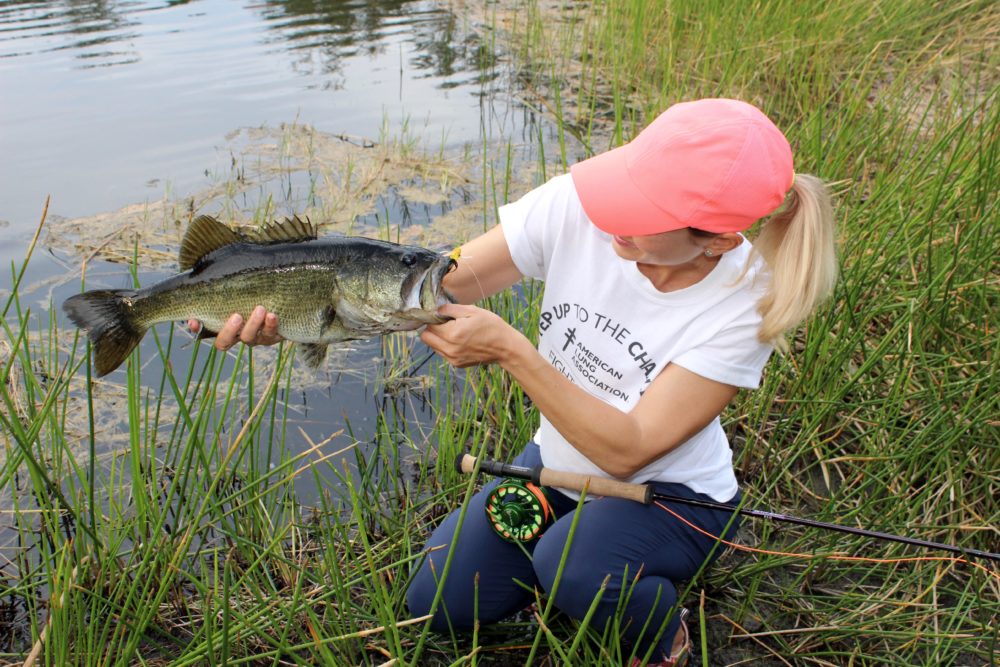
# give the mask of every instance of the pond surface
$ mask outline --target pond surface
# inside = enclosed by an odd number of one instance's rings
[[[354,0],[339,2],[199,0],[184,1],[0,2],[0,221],[0,255],[5,277],[0,280],[0,300],[5,300],[12,283],[8,266],[21,261],[49,196],[49,221],[105,219],[147,203],[181,199],[212,186],[246,167],[232,145],[263,129],[302,126],[362,143],[401,133],[453,155],[505,140],[531,144],[538,118],[512,101],[490,40],[473,21],[432,2]],[[317,442],[348,420],[353,435],[362,441],[372,433],[365,425],[384,407],[386,395],[370,381],[382,348],[378,340],[356,345],[336,362],[352,359],[367,372],[331,372],[322,388],[301,394],[302,412],[327,423],[310,436]],[[79,290],[80,257],[52,242],[34,255],[20,292],[30,307],[43,310]],[[90,261],[87,284],[115,288],[129,285],[127,265]],[[391,226],[413,212],[387,196],[366,223]],[[177,268],[158,266],[139,273],[144,284],[161,279]],[[172,352],[171,362],[183,366],[193,343]],[[258,197],[266,197],[292,182],[262,184]],[[425,209],[426,217],[448,210],[448,199]],[[156,355],[149,335],[143,345],[143,361]],[[422,399],[407,402],[419,410],[427,408]]]
[[[377,138],[384,119],[393,127],[406,121],[427,136],[453,144],[478,140],[483,72],[479,69],[480,43],[472,25],[429,2],[388,1],[307,2],[207,0],[190,2],[139,2],[0,2],[0,192],[0,219],[10,223],[4,238],[25,238],[38,219],[46,195],[52,195],[52,212],[66,216],[88,215],[161,195],[166,188],[179,193],[195,188],[219,164],[215,149],[237,128],[300,122],[330,132]]]

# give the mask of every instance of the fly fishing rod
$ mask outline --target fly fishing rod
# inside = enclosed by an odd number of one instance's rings
[[[647,505],[658,500],[729,512],[737,512],[743,515],[817,528],[948,552],[1000,562],[1000,553],[996,553],[836,524],[722,503],[681,497],[659,492],[650,484],[636,484],[584,474],[553,470],[539,466],[532,468],[513,465],[491,460],[478,460],[467,453],[456,458],[456,467],[459,472],[469,474],[477,471],[506,479],[491,495],[486,505],[487,516],[500,536],[511,541],[529,541],[540,535],[551,515],[544,497],[543,487],[555,487],[602,496],[628,499]],[[526,482],[523,486],[514,480]]]

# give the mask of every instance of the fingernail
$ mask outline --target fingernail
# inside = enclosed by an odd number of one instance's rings
[[[243,320],[240,314],[234,314],[229,321],[230,326],[238,326],[242,325]]]

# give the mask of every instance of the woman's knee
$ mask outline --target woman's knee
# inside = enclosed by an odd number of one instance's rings
[[[471,499],[463,522],[459,526],[459,512],[454,512],[434,532],[428,541],[425,556],[414,572],[406,595],[411,615],[420,616],[429,614],[440,587],[440,597],[431,626],[436,630],[469,628],[477,620],[485,622],[499,619],[524,605],[530,594],[523,591],[516,581],[520,581],[529,587],[535,582],[529,561],[520,548],[499,538],[487,522],[484,507],[489,487]]]
[[[444,551],[443,557],[435,560],[428,558],[416,571],[407,590],[407,602],[410,613],[417,618],[432,613],[431,628],[436,631],[471,629],[477,622],[488,623],[495,622],[522,608],[531,601],[530,587],[534,581],[530,564],[521,553],[512,553],[503,558],[454,558],[446,577],[441,569],[447,557]],[[434,602],[437,597],[438,603],[435,609]]]
[[[613,604],[620,586],[619,582],[605,581],[607,575],[586,558],[567,557],[560,570],[565,541],[551,538],[547,533],[539,542],[534,552],[533,567],[540,586],[551,596],[554,589],[553,603],[562,611],[575,618],[582,618],[587,612],[598,595],[607,603]]]

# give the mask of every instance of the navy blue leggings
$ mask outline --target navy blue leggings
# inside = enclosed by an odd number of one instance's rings
[[[594,498],[580,508],[580,516],[553,603],[562,611],[579,620],[585,616],[607,575],[611,577],[590,624],[600,630],[614,617],[623,593],[622,640],[642,655],[653,643],[667,656],[680,622],[674,613],[662,634],[657,631],[678,600],[675,582],[691,578],[710,554],[715,541],[691,529],[662,508],[615,498]],[[431,622],[433,630],[469,630],[477,619],[483,623],[495,622],[526,607],[534,598],[532,588],[551,592],[578,503],[552,488],[547,491],[557,519],[539,539],[522,547],[502,540],[492,529],[485,516],[485,499],[498,482],[493,481],[471,499],[457,541],[452,543],[460,515],[456,510],[434,531],[425,548],[430,552],[420,565],[407,592],[410,612],[416,616],[429,613],[450,547],[456,550],[445,581],[442,599]],[[732,513],[668,503],[674,512],[713,534],[723,534]],[[673,495],[712,500],[680,484],[656,483],[656,491]],[[541,464],[538,446],[531,442],[513,463],[530,468]],[[478,609],[474,608],[475,579],[478,573]],[[733,520],[727,535],[735,533],[739,518]],[[713,558],[721,553],[722,546],[716,548]]]

